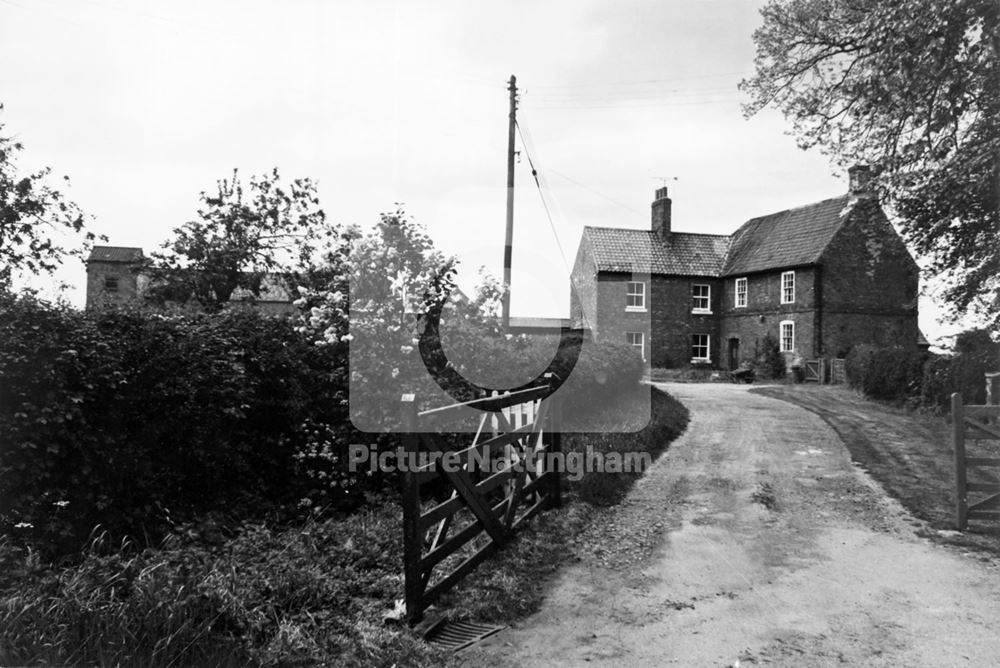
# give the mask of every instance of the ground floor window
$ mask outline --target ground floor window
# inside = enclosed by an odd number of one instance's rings
[[[640,332],[626,332],[626,340],[627,344],[637,347],[642,355],[645,360],[644,341],[644,333]]]
[[[694,334],[691,336],[692,356],[692,361],[708,361],[710,358],[709,334]]]
[[[780,352],[791,352],[795,350],[794,322],[790,321],[782,321],[780,324]]]

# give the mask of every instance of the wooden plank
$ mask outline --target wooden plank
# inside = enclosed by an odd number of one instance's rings
[[[986,492],[991,493],[995,492],[1000,493],[1000,482],[990,483],[968,482],[967,481],[966,486],[967,491]]]
[[[424,608],[421,604],[423,589],[420,566],[423,537],[424,532],[419,530],[420,501],[420,486],[416,476],[410,472],[404,472],[403,477],[402,502],[403,512],[404,602],[407,620],[411,624],[415,624],[421,620]],[[403,446],[407,453],[416,452],[419,448],[419,439],[416,433],[417,412],[414,394],[402,395],[400,411],[404,433],[403,438]]]
[[[1000,520],[1000,511],[984,510],[977,510],[968,512],[968,519],[995,520]]]
[[[985,510],[1000,510],[1000,488],[997,489],[998,493],[977,502],[970,504],[968,508],[970,513],[974,510],[984,511]]]
[[[507,539],[507,532],[496,517],[485,504],[477,492],[467,470],[462,469],[454,470],[448,470],[442,467],[441,474],[448,479],[487,532],[496,543],[504,544]],[[423,434],[428,445],[438,451],[447,451],[446,447],[436,434]]]
[[[965,438],[977,440],[1000,440],[1000,428],[993,426],[975,422],[966,418],[965,423]]]
[[[549,385],[540,386],[494,396],[483,397],[467,401],[425,410],[418,413],[419,418],[453,418],[457,414],[461,414],[465,408],[491,412],[497,412],[507,407],[523,403],[544,397],[549,391]]]
[[[966,463],[967,467],[975,466],[986,467],[1000,467],[1000,458],[988,457],[966,457]]]
[[[964,416],[969,418],[976,417],[983,417],[996,419],[1000,418],[1000,406],[978,405],[968,405],[964,407]]]
[[[459,565],[456,569],[426,590],[422,601],[425,606],[431,603],[442,594],[447,591],[463,577],[470,572],[484,560],[498,549],[497,543],[491,541]]]
[[[561,431],[563,415],[563,401],[558,392],[549,398],[550,406],[546,427],[549,437],[549,441],[546,447],[551,456],[552,461],[559,457],[562,449],[562,438]],[[551,471],[549,492],[552,507],[559,508],[562,504],[562,475],[557,471]]]
[[[522,497],[526,472],[521,470],[514,480],[514,486],[507,495],[508,503],[503,521],[504,526],[509,530],[511,529],[516,511]]]
[[[459,549],[483,531],[481,525],[476,521],[464,527],[436,548],[424,554],[420,561],[421,571],[428,571],[441,561]],[[506,498],[494,505],[492,509],[494,513],[499,513],[507,503]]]
[[[956,516],[956,526],[959,531],[964,531],[967,526],[967,517],[966,456],[965,450],[964,429],[965,414],[961,394],[953,393],[951,397],[951,408],[953,432],[952,436],[954,453],[956,488],[955,500]]]

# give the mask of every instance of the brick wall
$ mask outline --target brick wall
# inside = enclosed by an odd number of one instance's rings
[[[644,336],[644,355],[650,360],[650,309],[649,274],[618,273],[602,272],[594,283],[595,308],[596,316],[592,334],[594,341],[626,342],[626,332],[641,332]],[[646,288],[646,308],[642,311],[626,311],[627,283],[631,281],[645,282]]]
[[[825,355],[839,357],[845,356],[851,346],[862,343],[884,346],[891,345],[916,346],[918,334],[918,315],[919,269],[899,236],[875,202],[861,202],[855,206],[844,225],[828,246],[821,260],[823,264],[821,286],[824,307],[822,327],[822,349]]]
[[[716,367],[719,363],[719,315],[721,306],[720,281],[715,278],[653,276],[651,323],[653,328],[651,364],[655,367],[682,367],[692,363],[692,334],[709,334],[711,364]],[[711,314],[693,314],[693,284],[708,284],[711,290]]]
[[[806,358],[817,356],[818,343],[816,333],[817,315],[817,270],[813,267],[799,267],[792,269],[754,274],[742,277],[728,277],[723,282],[723,318],[721,338],[721,365],[727,368],[744,361],[755,359],[761,350],[764,337],[769,334],[777,339],[780,335],[779,326],[782,321],[794,322],[794,351],[786,354],[786,361],[790,363],[796,355]],[[795,288],[794,303],[781,304],[781,276],[784,271],[795,271]],[[736,307],[735,287],[737,278],[747,278],[747,303],[745,307]],[[736,360],[730,360],[729,349],[736,345]]]

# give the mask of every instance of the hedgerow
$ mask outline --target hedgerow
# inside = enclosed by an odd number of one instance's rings
[[[972,330],[956,337],[955,353],[941,355],[900,347],[879,348],[864,344],[853,347],[845,361],[848,383],[874,399],[893,401],[905,401],[934,410],[945,411],[949,409],[952,393],[961,393],[964,403],[983,403],[985,399],[985,373],[1000,369],[1000,344],[993,342],[986,330]]]
[[[83,313],[24,297],[0,297],[0,497],[0,529],[58,553],[77,550],[97,523],[115,535],[156,536],[171,525],[209,511],[224,511],[236,517],[256,515],[303,498],[334,505],[356,502],[365,491],[382,483],[369,474],[346,476],[346,463],[336,457],[341,444],[366,437],[353,431],[347,419],[344,352],[335,347],[317,347],[302,339],[289,321],[239,309],[210,316],[168,316],[136,310],[107,310]]]

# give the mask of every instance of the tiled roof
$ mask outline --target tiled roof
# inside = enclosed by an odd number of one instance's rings
[[[847,206],[847,195],[752,219],[730,236],[672,232],[666,242],[659,240],[652,231],[622,228],[586,227],[583,233],[590,243],[599,271],[646,272],[648,263],[650,273],[696,276],[720,276],[749,273],[811,264],[816,262],[843,222]]]
[[[748,273],[815,263],[842,223],[847,205],[847,196],[843,196],[752,219],[739,228],[733,235],[723,274],[728,275]]]
[[[141,248],[135,247],[93,246],[87,261],[118,262],[134,262],[143,259],[143,252]]]
[[[717,276],[722,271],[730,238],[725,236],[677,232],[672,233],[666,243],[657,238],[651,230],[593,227],[587,226],[583,233],[590,242],[599,271],[616,271],[698,276]]]

